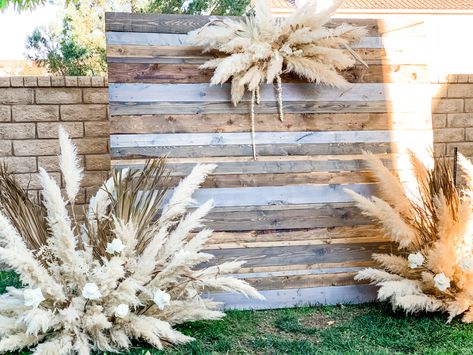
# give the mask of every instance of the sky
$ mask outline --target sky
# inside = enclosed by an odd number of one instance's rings
[[[11,7],[4,12],[0,12],[0,41],[0,60],[9,60],[24,59],[24,50],[26,37],[31,34],[35,27],[56,22],[61,16],[62,6],[47,4],[37,8],[32,11],[24,11],[19,13]]]

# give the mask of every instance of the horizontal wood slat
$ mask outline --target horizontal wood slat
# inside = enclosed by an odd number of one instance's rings
[[[369,219],[363,216],[343,189],[350,188],[366,196],[375,193],[374,181],[361,154],[364,149],[375,153],[391,171],[406,175],[408,168],[399,161],[406,161],[406,148],[428,149],[432,142],[431,95],[440,87],[429,84],[428,61],[423,21],[412,19],[335,19],[330,26],[346,22],[367,26],[368,34],[354,49],[370,67],[358,65],[342,74],[352,84],[346,89],[340,90],[305,82],[294,76],[283,76],[284,122],[279,121],[274,85],[263,85],[261,92],[261,103],[255,107],[257,161],[252,158],[248,93],[236,107],[230,103],[229,84],[209,86],[212,70],[200,70],[199,66],[218,53],[201,54],[201,48],[189,45],[187,33],[207,23],[209,16],[106,13],[106,20],[111,126],[110,146],[114,168],[141,168],[148,158],[167,154],[171,175],[168,187],[172,188],[199,163],[212,163],[218,165],[194,197],[196,202],[193,208],[212,198],[215,206],[207,217],[206,225],[215,230],[204,249],[216,256],[207,265],[238,259],[247,261],[233,276],[247,280],[267,297],[267,301],[252,301],[238,295],[222,293],[208,295],[226,303],[224,308],[263,309],[317,303],[357,303],[376,299],[376,287],[355,283],[353,277],[361,268],[373,266],[372,252],[393,253],[396,249]]]

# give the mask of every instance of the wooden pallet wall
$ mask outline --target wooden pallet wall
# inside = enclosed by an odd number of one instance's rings
[[[373,252],[391,252],[392,246],[372,228],[369,221],[361,215],[343,189],[348,187],[366,195],[373,194],[373,186],[360,155],[363,149],[379,154],[390,168],[402,171],[407,147],[423,149],[432,142],[430,103],[432,89],[428,82],[427,54],[422,21],[386,22],[379,20],[353,20],[348,22],[368,26],[369,34],[355,49],[369,65],[368,70],[360,65],[342,74],[354,85],[345,91],[306,83],[294,77],[285,77],[283,87],[285,122],[278,121],[274,88],[268,84],[261,90],[261,104],[256,107],[256,137],[258,160],[252,158],[248,94],[236,108],[231,105],[228,85],[210,87],[208,83],[213,72],[199,70],[198,66],[211,57],[186,43],[187,32],[207,23],[208,17],[192,16],[109,13],[106,18],[111,124],[110,143],[114,167],[142,166],[146,158],[168,154],[175,182],[188,173],[196,163],[211,162],[219,166],[195,197],[199,204],[213,197],[216,206],[209,218],[209,226],[216,231],[206,248],[215,255],[215,262],[243,259],[248,261],[237,276],[248,280],[266,295],[267,302],[254,302],[234,295],[220,294],[215,297],[226,302],[228,308],[274,308],[306,303],[360,302],[373,299],[374,288],[354,283],[353,277],[360,268],[371,265],[370,257]]]

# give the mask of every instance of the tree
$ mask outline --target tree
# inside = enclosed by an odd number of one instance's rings
[[[228,15],[226,16],[235,15],[242,15],[245,11],[250,3],[250,0],[152,0],[147,8],[147,12],[154,12],[174,14],[196,14],[219,15]]]
[[[13,5],[16,10],[19,11],[26,10],[30,10],[36,8],[36,6],[45,4],[47,0],[0,0],[0,10],[4,10],[5,9],[11,5]]]

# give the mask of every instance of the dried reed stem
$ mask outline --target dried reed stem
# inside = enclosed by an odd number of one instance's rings
[[[253,153],[253,157],[255,161],[256,159],[256,153],[255,134],[255,106],[254,108],[256,97],[256,91],[252,91],[252,95],[250,105],[251,128],[252,143]]]
[[[276,77],[276,88],[277,96],[278,112],[280,121],[283,122],[284,120],[283,106],[282,87],[282,83],[281,78],[278,74]]]

